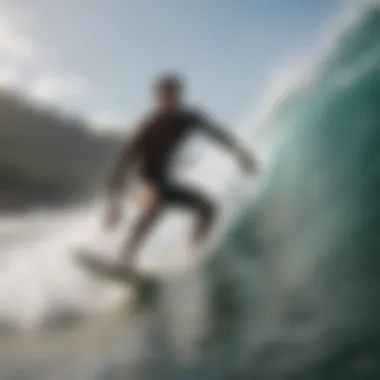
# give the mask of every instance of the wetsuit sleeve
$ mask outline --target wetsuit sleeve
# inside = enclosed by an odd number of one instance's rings
[[[256,160],[252,154],[240,143],[231,135],[227,131],[223,129],[214,121],[210,117],[203,113],[197,113],[192,117],[194,117],[194,121],[199,127],[199,129],[233,153],[238,159],[245,170],[251,172],[255,170],[256,166]]]
[[[135,133],[127,138],[123,144],[116,159],[114,164],[111,169],[109,175],[106,185],[108,192],[113,193],[120,191],[124,187],[129,170],[133,162],[135,162],[138,156],[140,149],[141,142],[148,126],[148,120],[143,120],[136,124]]]
[[[199,130],[213,139],[226,148],[235,152],[235,151],[239,150],[238,144],[231,134],[230,134],[209,116],[206,113],[197,111],[192,114],[193,119]]]

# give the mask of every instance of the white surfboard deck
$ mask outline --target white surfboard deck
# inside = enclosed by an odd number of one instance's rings
[[[155,281],[159,281],[160,279],[158,275],[154,275],[150,273],[143,273],[136,269],[121,265],[115,260],[106,258],[101,256],[97,253],[89,249],[78,249],[74,255],[75,260],[81,268],[85,270],[89,273],[104,280],[107,280],[113,282],[124,283],[128,285],[137,285],[146,282]]]

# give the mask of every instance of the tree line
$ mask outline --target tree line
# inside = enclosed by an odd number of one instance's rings
[[[0,208],[16,208],[40,203],[45,204],[53,204],[64,203],[78,198],[90,196],[97,188],[107,169],[110,161],[117,150],[120,139],[118,136],[95,133],[84,120],[70,116],[61,111],[36,105],[19,94],[1,90],[0,95]]]

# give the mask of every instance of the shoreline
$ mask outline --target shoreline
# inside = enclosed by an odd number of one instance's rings
[[[0,212],[2,216],[13,215],[21,215],[41,209],[54,210],[70,207],[70,208],[74,207],[78,204],[83,204],[83,202],[88,202],[95,197],[93,194],[77,195],[51,195],[47,197],[45,194],[38,196],[29,194],[24,196],[18,195],[5,196],[0,194]]]

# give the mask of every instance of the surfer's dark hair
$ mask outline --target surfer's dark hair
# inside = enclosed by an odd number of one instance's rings
[[[174,73],[163,73],[156,78],[154,86],[156,90],[167,90],[180,91],[182,90],[184,86],[184,82],[180,74]]]

